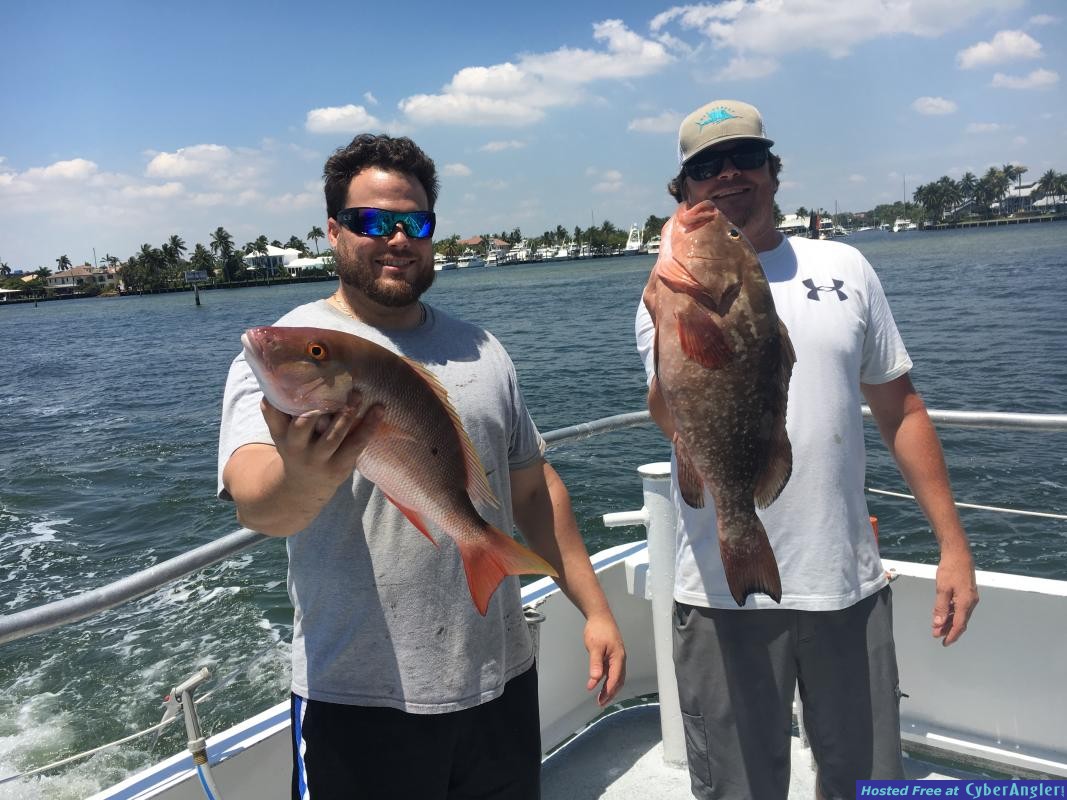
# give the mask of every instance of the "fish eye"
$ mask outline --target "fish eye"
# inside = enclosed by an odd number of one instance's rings
[[[740,232],[735,228],[730,228],[728,232],[728,236],[733,239],[740,239]]]
[[[326,346],[318,342],[309,342],[306,347],[306,352],[309,357],[316,361],[324,361],[328,356],[328,352]]]

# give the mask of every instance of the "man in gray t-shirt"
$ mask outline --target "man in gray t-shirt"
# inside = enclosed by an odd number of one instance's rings
[[[439,535],[435,549],[377,487],[354,469],[374,426],[375,408],[345,409],[324,426],[308,418],[293,418],[268,405],[243,354],[233,361],[225,392],[219,451],[219,496],[234,500],[241,523],[269,535],[288,537],[288,588],[294,607],[292,700],[293,704],[294,796],[347,796],[355,785],[372,797],[465,797],[536,798],[540,753],[533,651],[522,611],[517,577],[507,577],[493,594],[484,617],[472,605],[459,552],[449,536]],[[530,548],[560,572],[559,585],[587,619],[584,641],[590,653],[589,690],[601,685],[598,702],[608,704],[624,680],[625,657],[620,634],[588,560],[564,485],[543,457],[544,444],[526,408],[511,359],[492,334],[419,301],[434,279],[431,240],[437,181],[434,164],[410,139],[362,135],[329,158],[325,171],[329,237],[341,283],[332,297],[296,308],[277,321],[280,326],[329,328],[361,336],[425,366],[445,388],[480,458],[500,509],[479,509],[488,523],[508,533],[517,525]]]

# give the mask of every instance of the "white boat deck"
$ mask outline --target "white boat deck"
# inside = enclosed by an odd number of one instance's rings
[[[604,717],[546,758],[542,770],[542,800],[592,800],[602,798],[613,800],[686,800],[692,796],[687,768],[667,765],[663,757],[658,704],[650,704],[627,708]],[[788,800],[812,800],[815,796],[815,779],[810,752],[795,735],[792,750],[792,776]],[[979,776],[975,774],[957,772],[905,757],[905,774],[908,779],[947,780]]]

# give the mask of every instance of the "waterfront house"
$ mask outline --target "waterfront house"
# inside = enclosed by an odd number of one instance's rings
[[[333,271],[333,259],[325,256],[320,257],[308,258],[303,257],[297,258],[285,263],[284,268],[289,275],[293,277],[298,277],[306,271],[313,269],[324,269],[329,271]]]
[[[264,271],[269,274],[275,274],[287,271],[287,266],[292,262],[302,257],[302,253],[298,250],[291,248],[282,248],[272,245],[268,245],[265,252],[255,252],[244,255],[243,260],[246,268],[252,271]]]
[[[51,274],[44,278],[46,287],[54,290],[58,293],[68,293],[83,290],[92,286],[100,288],[110,283],[115,283],[117,279],[116,272],[109,267],[94,267],[87,264]]]

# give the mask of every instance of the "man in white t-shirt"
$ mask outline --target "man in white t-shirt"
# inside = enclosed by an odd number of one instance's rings
[[[757,109],[743,102],[722,100],[703,105],[684,119],[679,132],[680,171],[667,188],[679,203],[711,200],[754,246],[770,284],[777,312],[787,327],[796,355],[788,392],[786,427],[793,451],[792,476],[776,502],[759,512],[776,556],[783,588],[780,606],[763,594],[750,595],[739,609],[728,588],[719,551],[714,503],[706,491],[704,508],[691,508],[681,497],[675,480],[672,493],[678,516],[675,597],[675,659],[693,792],[698,798],[776,800],[788,793],[792,697],[799,684],[806,728],[819,771],[816,791],[823,797],[854,797],[855,780],[902,778],[897,670],[892,633],[891,596],[864,498],[865,459],[861,402],[868,402],[884,440],[932,526],[940,548],[931,634],[950,645],[962,635],[978,598],[971,550],[956,511],[939,439],[909,376],[911,365],[877,276],[861,253],[841,243],[783,237],[776,229],[773,202],[781,166]],[[673,436],[671,417],[654,376],[654,324],[642,302],[637,310],[636,335],[649,380],[649,410],[668,438]]]

